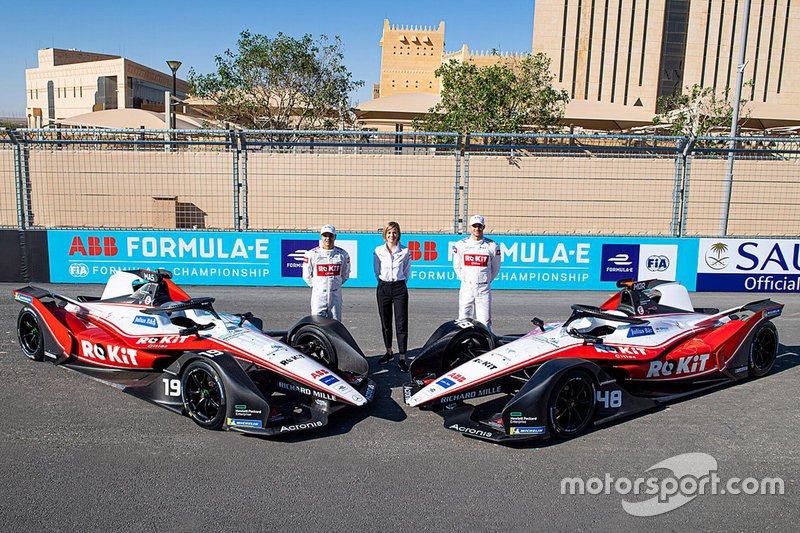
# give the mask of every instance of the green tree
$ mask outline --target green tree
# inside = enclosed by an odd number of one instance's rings
[[[362,85],[364,81],[353,81],[352,76],[343,63],[344,55],[341,41],[338,36],[331,41],[323,35],[316,39],[308,34],[298,39],[279,33],[274,39],[258,34],[252,34],[246,30],[238,38],[236,50],[228,50],[214,58],[217,71],[205,75],[199,74],[192,68],[189,73],[192,96],[212,100],[216,105],[213,115],[216,120],[233,122],[245,128],[260,129],[336,129],[342,121],[350,122],[349,94]]]
[[[659,98],[658,104],[659,114],[653,118],[653,123],[657,125],[665,125],[669,134],[684,136],[706,136],[719,129],[729,132],[734,110],[729,87],[720,93],[716,93],[710,86],[705,88],[696,83],[691,88],[687,88],[683,93]],[[742,98],[739,110],[739,123],[740,127],[749,117],[748,100]],[[744,86],[750,86],[753,81],[749,81]]]
[[[552,84],[554,77],[550,70],[550,60],[544,53],[538,53],[521,59],[509,59],[490,66],[478,67],[471,63],[463,63],[453,60],[437,68],[436,75],[441,81],[441,101],[431,109],[426,117],[416,121],[414,125],[417,130],[469,133],[516,133],[524,131],[547,130],[559,126],[569,99],[567,91],[555,89]]]

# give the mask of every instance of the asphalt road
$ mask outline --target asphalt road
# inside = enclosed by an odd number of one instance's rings
[[[203,430],[190,421],[65,369],[26,360],[17,346],[15,327],[19,305],[9,296],[17,284],[0,283],[0,403],[3,407],[0,437],[0,522],[4,531],[457,531],[754,530],[795,531],[800,518],[800,430],[800,294],[772,296],[787,307],[775,322],[781,335],[780,359],[770,375],[675,404],[568,441],[511,448],[470,439],[444,428],[438,415],[408,409],[402,402],[403,373],[375,364],[383,349],[373,289],[345,289],[344,322],[370,359],[378,388],[374,404],[362,412],[340,412],[324,430],[271,440]],[[612,491],[608,494],[561,495],[562,478],[648,478],[647,468],[676,455],[695,452],[709,454],[718,462],[718,478],[782,478],[784,495],[705,494],[668,513],[646,518],[631,516],[622,507],[622,499],[635,499]],[[216,296],[218,309],[231,312],[251,311],[264,319],[266,329],[285,329],[308,311],[308,290],[289,288],[187,288],[193,296]],[[585,292],[494,292],[495,330],[500,333],[527,332],[530,318],[564,319],[571,303],[599,304],[606,294]],[[411,292],[410,347],[420,347],[438,324],[454,317],[457,300],[456,290],[415,290]],[[763,297],[738,294],[693,294],[695,306],[726,308]],[[100,286],[42,285],[65,295],[100,294]]]

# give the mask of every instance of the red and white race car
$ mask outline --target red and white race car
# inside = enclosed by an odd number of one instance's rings
[[[645,410],[676,398],[749,377],[761,377],[770,371],[775,361],[779,344],[778,333],[771,320],[782,313],[783,305],[767,299],[720,312],[716,309],[695,309],[685,288],[677,282],[626,280],[617,284],[621,290],[599,307],[575,304],[567,321],[548,325],[534,318],[535,329],[526,335],[498,337],[477,321],[463,320],[444,323],[432,336],[409,367],[412,381],[403,389],[408,406],[432,409],[444,417],[446,427],[472,437],[502,442],[549,437],[573,437],[592,425],[604,423]],[[478,406],[467,402],[483,397],[494,397]]]
[[[168,271],[133,270],[112,274],[101,297],[68,297],[30,286],[13,291],[15,299],[23,304],[17,323],[18,340],[25,356],[35,361],[48,358],[55,364],[65,366],[118,387],[128,393],[175,412],[189,415],[198,425],[210,429],[228,429],[257,435],[274,435],[326,426],[330,414],[344,407],[362,407],[372,399],[374,384],[368,377],[368,363],[354,339],[340,322],[317,316],[304,317],[288,331],[262,332],[262,322],[248,313],[234,315],[217,313],[210,297],[192,298],[173,282]]]

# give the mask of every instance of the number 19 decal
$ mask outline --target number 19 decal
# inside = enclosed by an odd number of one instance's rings
[[[179,379],[175,379],[161,378],[164,385],[164,396],[181,396],[181,383]]]
[[[607,391],[602,391],[598,390],[596,394],[597,402],[602,404],[604,408],[618,408],[622,406],[622,397],[621,390],[617,390]]]

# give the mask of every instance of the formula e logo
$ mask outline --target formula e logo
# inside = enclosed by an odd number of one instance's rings
[[[436,249],[436,243],[432,241],[426,241],[422,243],[418,241],[409,241],[408,244],[410,259],[414,261],[422,259],[425,261],[432,261],[438,259],[438,253]]]
[[[304,255],[306,251],[314,248],[318,245],[318,241],[305,239],[301,240],[281,240],[281,275],[284,277],[302,277],[302,270]]]
[[[666,256],[662,255],[652,255],[647,258],[646,266],[649,271],[654,272],[662,272],[668,269],[670,264],[669,260]]]
[[[678,359],[677,362],[669,360],[665,361],[651,361],[649,369],[646,378],[657,377],[674,376],[697,373],[705,370],[710,354],[702,354],[704,355],[685,356]]]
[[[106,256],[116,256],[118,252],[118,248],[114,237],[107,236],[102,238],[102,245],[100,237],[94,236],[86,236],[86,245],[80,236],[74,236],[70,248],[68,256],[80,255],[92,257],[103,255]]]
[[[69,272],[72,277],[77,278],[81,278],[86,277],[89,273],[88,266],[83,263],[74,263],[69,266]]]
[[[729,250],[727,244],[719,242],[710,246],[705,255],[705,261],[708,266],[709,267],[714,270],[724,270],[730,258],[724,254]]]
[[[615,244],[603,244],[602,248],[601,281],[616,281],[620,279],[631,277],[637,278],[638,271],[640,249],[639,245]]]

